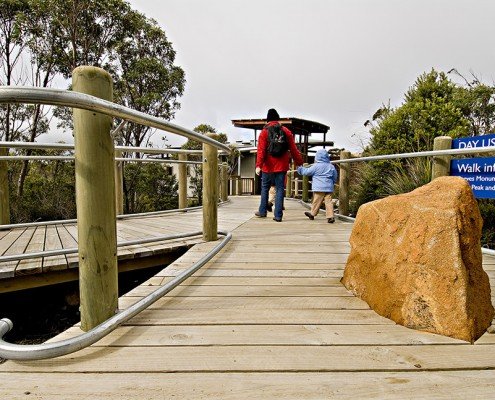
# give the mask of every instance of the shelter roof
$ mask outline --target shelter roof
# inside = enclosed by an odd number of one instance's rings
[[[329,130],[329,126],[316,122],[298,118],[290,117],[285,118],[281,118],[279,121],[280,123],[288,128],[295,134],[309,135],[312,133],[325,133]],[[266,119],[240,119],[236,120],[232,120],[233,125],[236,127],[257,130],[262,130],[267,123]]]

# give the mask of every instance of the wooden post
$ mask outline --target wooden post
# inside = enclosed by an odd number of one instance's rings
[[[221,200],[223,201],[227,201],[228,199],[228,164],[223,162],[221,172],[222,172],[221,185]]]
[[[238,196],[241,196],[243,193],[242,178],[240,175],[237,179],[237,191],[236,191]]]
[[[339,214],[345,216],[349,215],[349,182],[350,164],[346,163],[340,163],[339,190]],[[351,158],[351,155],[349,151],[341,151],[340,158],[342,160]]]
[[[300,182],[299,178],[294,177],[294,198],[298,198],[299,194],[299,182]],[[294,175],[295,177],[295,172]]]
[[[451,158],[450,154],[445,156],[433,156],[432,175],[432,180],[438,177],[442,176],[446,176],[450,175],[450,164]],[[440,136],[435,138],[434,139],[434,143],[433,150],[440,150],[451,149],[452,143],[452,138],[448,136]]]
[[[74,108],[74,113],[76,196],[78,227],[81,329],[88,331],[115,314],[118,307],[118,280],[116,234],[115,174],[114,145],[110,132],[112,123],[112,117],[93,112]],[[107,100],[112,101],[112,78],[106,71],[95,67],[83,66],[74,69],[72,80],[74,91],[89,94]]]
[[[8,161],[0,161],[0,225],[10,224],[10,213],[9,192],[8,169]],[[8,156],[9,150],[8,148],[0,148],[0,156]]]
[[[179,209],[187,208],[188,204],[187,203],[187,163],[179,163],[178,166],[178,181],[179,179],[178,185]],[[187,154],[180,153],[178,157],[179,161],[187,161]]]
[[[207,144],[203,144],[203,239],[206,241],[213,241],[217,240],[218,222],[218,212],[217,208],[218,202],[218,151],[214,146]],[[209,137],[213,137],[213,134],[208,134]]]
[[[309,198],[309,177],[307,176],[303,176],[302,181],[302,198],[303,202],[308,202]],[[307,166],[310,164],[306,163],[302,165],[305,167],[309,167]]]
[[[124,212],[124,206],[123,183],[123,161],[115,161],[115,191],[116,211],[117,215],[122,215]],[[115,158],[122,158],[123,152],[120,150],[115,150]]]

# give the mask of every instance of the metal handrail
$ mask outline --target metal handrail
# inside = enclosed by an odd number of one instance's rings
[[[3,340],[4,335],[10,331],[13,327],[13,322],[6,318],[0,319],[0,357],[12,360],[37,360],[63,356],[78,351],[95,343],[117,328],[118,326],[127,321],[152,304],[169,292],[193,274],[208,262],[212,258],[229,242],[232,237],[231,232],[218,231],[218,234],[225,236],[213,249],[194,264],[169,282],[144,298],[140,300],[125,310],[115,315],[91,330],[76,337],[52,343],[46,343],[35,345],[22,345],[9,343]]]
[[[74,150],[75,148],[74,144],[56,143],[21,142],[12,142],[0,141],[0,148],[10,148],[33,149],[37,149],[41,150],[45,149],[56,150]],[[149,147],[118,146],[115,146],[114,149],[119,151],[134,152],[153,154],[188,154],[195,155],[202,154],[202,150],[175,149],[163,148],[164,149]]]
[[[0,156],[0,161],[30,160],[33,161],[51,161],[55,160],[70,161],[74,161],[76,157],[72,156],[31,156],[16,155],[12,156]],[[178,160],[161,159],[149,158],[121,158],[119,157],[114,159],[116,161],[131,162],[139,162],[143,163],[152,162],[164,163],[173,164],[198,164],[196,165],[204,164],[200,161]]]
[[[149,115],[145,113],[108,101],[86,94],[59,89],[24,87],[2,86],[0,89],[0,103],[20,103],[41,104],[70,107],[92,111],[119,118],[136,123],[159,129],[210,145],[216,148],[230,153],[231,149],[226,145],[206,136],[193,131],[171,123],[163,119]]]
[[[495,146],[491,146],[487,147],[477,148],[454,149],[438,150],[417,152],[413,153],[408,153],[392,154],[372,156],[351,158],[339,160],[333,160],[332,163],[337,164],[357,162],[364,161],[372,161],[393,159],[410,158],[430,156],[460,155],[465,154],[487,153],[491,152],[495,152]]]

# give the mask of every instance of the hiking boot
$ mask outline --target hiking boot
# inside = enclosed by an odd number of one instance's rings
[[[283,219],[279,218],[274,217],[273,220],[277,222],[281,222],[282,220]]]
[[[306,216],[311,220],[314,220],[314,216],[309,212],[307,211],[304,213],[305,215]]]
[[[258,210],[256,213],[255,211],[255,216],[261,218],[266,218],[266,214],[264,215],[260,214]]]
[[[328,218],[327,222],[330,223],[334,223],[335,221],[335,219],[333,218]]]
[[[268,212],[272,212],[273,208],[273,204],[272,202],[268,202],[267,206],[267,210]]]

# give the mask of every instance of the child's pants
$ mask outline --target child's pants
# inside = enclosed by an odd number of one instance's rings
[[[326,192],[313,192],[313,196],[311,208],[311,214],[314,216],[318,215],[319,210],[322,203],[325,202],[326,218],[333,218],[334,214],[332,198],[332,193],[330,192],[324,193]]]

